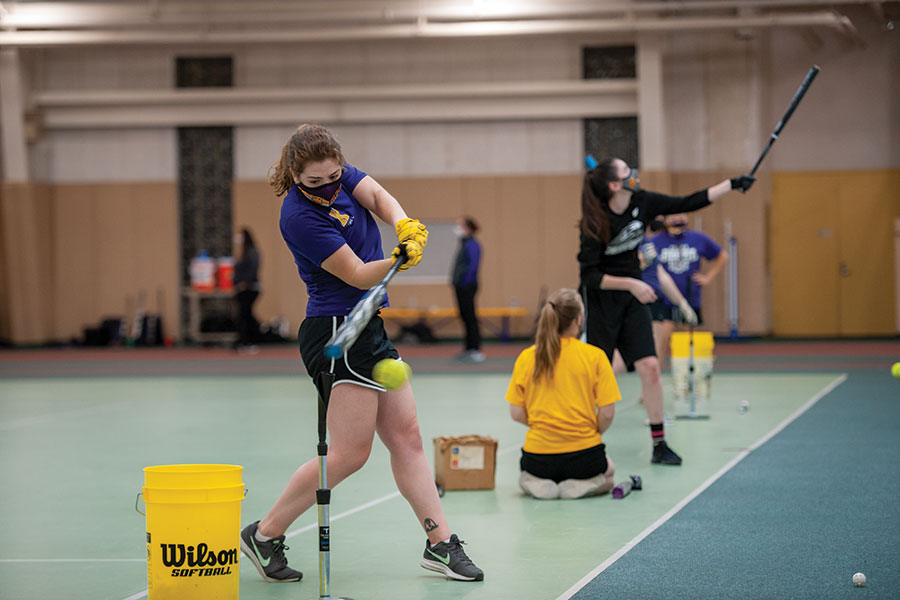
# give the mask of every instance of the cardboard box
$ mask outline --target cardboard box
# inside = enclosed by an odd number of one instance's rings
[[[435,465],[435,482],[446,490],[463,490],[494,489],[497,444],[498,440],[491,437],[476,435],[449,437],[434,437]]]

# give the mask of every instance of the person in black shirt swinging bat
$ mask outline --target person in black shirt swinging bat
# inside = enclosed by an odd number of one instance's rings
[[[642,281],[637,249],[644,238],[644,229],[656,216],[696,211],[708,205],[731,190],[747,191],[755,181],[755,177],[744,175],[724,181],[707,189],[682,197],[669,196],[640,189],[637,171],[619,158],[610,158],[601,162],[586,174],[582,191],[582,211],[579,260],[582,292],[586,309],[586,336],[588,342],[601,348],[612,361],[614,349],[619,350],[628,368],[638,371],[642,387],[642,395],[649,420],[653,445],[651,462],[679,466],[683,460],[665,443],[663,423],[663,391],[660,379],[660,368],[654,345],[651,315],[647,305],[657,299],[652,287]]]

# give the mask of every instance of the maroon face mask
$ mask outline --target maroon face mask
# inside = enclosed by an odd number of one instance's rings
[[[342,185],[340,180],[331,183],[315,187],[308,187],[302,184],[298,183],[298,188],[307,199],[317,204],[329,207],[334,203],[340,191]]]

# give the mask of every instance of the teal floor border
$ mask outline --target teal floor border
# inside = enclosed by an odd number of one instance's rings
[[[900,423],[900,383],[886,373],[856,372],[776,436],[752,452],[685,507],[571,597],[575,600],[609,598],[764,599],[768,598],[821,599],[897,598],[900,590],[900,477],[900,445],[896,444]],[[859,570],[869,578],[866,588],[854,588],[850,577]]]

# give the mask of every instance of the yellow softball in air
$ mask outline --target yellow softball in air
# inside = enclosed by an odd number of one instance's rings
[[[894,378],[900,379],[900,362],[897,362],[892,365],[891,372]]]
[[[373,370],[373,376],[374,380],[388,390],[395,390],[399,388],[411,377],[412,371],[410,366],[406,363],[397,359],[384,359],[375,364]]]

